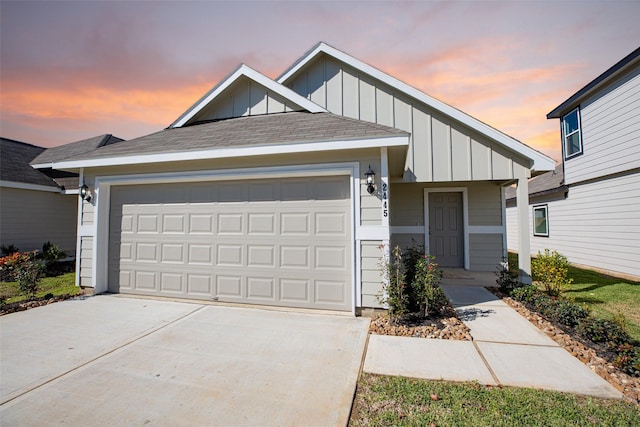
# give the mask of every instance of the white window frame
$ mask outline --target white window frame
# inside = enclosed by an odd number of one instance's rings
[[[562,125],[563,147],[563,152],[565,160],[572,158],[579,155],[583,153],[583,142],[582,137],[581,118],[580,109],[581,108],[577,107],[562,117]],[[576,112],[578,129],[566,135],[566,128],[565,121],[567,117]],[[576,133],[578,134],[579,146],[579,151],[569,154],[568,149],[568,138]]]
[[[533,229],[533,235],[537,237],[549,237],[549,212],[547,203],[542,205],[536,205],[532,207]],[[538,233],[536,230],[536,218],[535,216],[536,210],[544,210],[544,214],[546,225],[546,229],[545,233]]]

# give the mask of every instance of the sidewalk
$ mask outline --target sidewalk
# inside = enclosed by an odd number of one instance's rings
[[[396,375],[428,379],[455,381],[477,381],[482,384],[538,388],[608,398],[623,398],[621,393],[562,348],[509,306],[482,287],[452,284],[442,286],[461,319],[469,328],[474,341],[462,341],[370,335],[363,372],[386,375]]]

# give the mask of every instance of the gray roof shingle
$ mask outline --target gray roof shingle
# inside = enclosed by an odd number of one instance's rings
[[[555,171],[550,171],[530,179],[528,183],[529,197],[541,196],[541,195],[565,190],[564,179],[564,174],[562,164],[556,166]],[[516,189],[513,187],[507,187],[505,191],[505,200],[511,200],[516,198]]]
[[[285,113],[243,117],[197,124],[185,127],[167,129],[145,136],[99,147],[95,150],[68,157],[65,160],[85,160],[90,159],[176,152],[250,146],[259,146],[292,143],[301,143],[401,136],[407,136],[408,133],[394,128],[334,115],[330,113],[289,112]]]
[[[4,138],[0,138],[0,180],[6,181],[46,186],[51,187],[58,188],[56,182],[45,174],[32,168],[29,163],[36,157],[46,150],[45,148],[36,146],[26,143]]]
[[[42,164],[48,164],[59,161],[63,159],[70,159],[94,150],[99,147],[106,146],[123,141],[123,139],[114,136],[110,134],[106,134],[74,142],[47,149],[31,161],[31,164],[35,165]]]

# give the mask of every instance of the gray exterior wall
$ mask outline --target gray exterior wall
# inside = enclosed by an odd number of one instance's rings
[[[465,187],[467,191],[468,203],[468,222],[470,270],[479,271],[494,271],[502,260],[504,252],[502,214],[502,188],[499,183],[487,182],[455,182],[438,184],[408,183],[394,183],[391,187],[393,196],[390,220],[392,236],[391,241],[392,246],[398,245],[404,248],[409,246],[414,242],[420,245],[425,244],[424,190],[431,188]]]
[[[380,267],[381,258],[383,253],[381,247],[383,241],[361,241],[361,260],[362,307],[382,307],[378,298],[382,293],[382,279]]]
[[[564,166],[565,172],[565,184],[570,185],[579,182],[634,169],[640,168],[640,93],[640,66],[636,68],[624,77],[606,88],[580,105],[581,124],[583,147],[583,154],[567,159]]]
[[[640,183],[640,169],[628,174],[569,187],[568,198],[539,198],[531,200],[531,206],[546,204],[548,208],[549,237],[533,236],[533,230],[530,230],[532,255],[547,248],[561,252],[573,263],[621,274],[630,275],[640,279]],[[518,252],[518,231],[516,221],[516,207],[507,207],[507,233],[509,250]],[[532,225],[532,208],[529,208],[529,217]]]
[[[405,168],[404,179],[409,182],[437,182],[491,180],[506,180],[525,175],[528,162],[469,128],[438,113],[422,103],[403,94],[380,82],[324,54],[297,72],[285,85],[335,114],[394,127],[412,133]]]
[[[78,195],[67,195],[51,192],[0,187],[0,245],[15,245],[22,251],[42,250],[43,243],[49,241],[56,245],[69,254],[74,254],[76,249],[76,236],[78,201]]]

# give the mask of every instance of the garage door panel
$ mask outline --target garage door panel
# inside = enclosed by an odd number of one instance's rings
[[[349,182],[348,177],[324,177],[315,179],[276,179],[242,182],[194,183],[112,187],[112,198],[110,232],[109,290],[116,292],[151,294],[261,304],[328,309],[351,310],[351,250]]]

